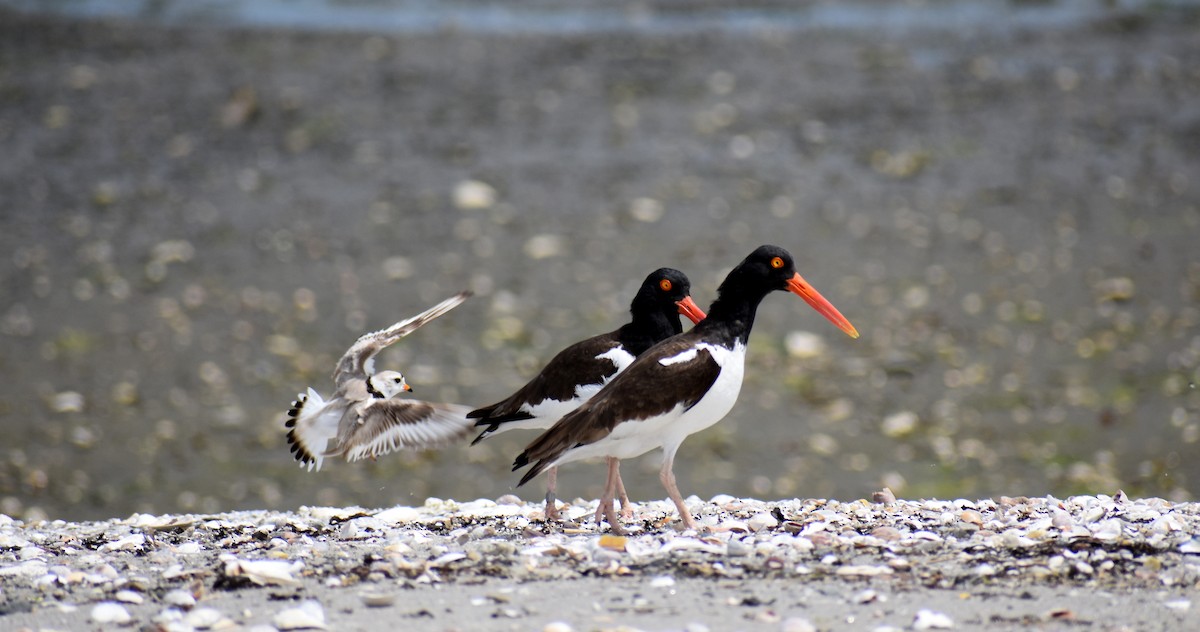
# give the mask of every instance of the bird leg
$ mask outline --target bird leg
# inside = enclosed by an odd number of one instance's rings
[[[549,467],[547,474],[547,490],[545,498],[545,517],[547,521],[557,521],[560,517],[556,505],[556,489],[557,467]]]
[[[623,481],[619,473],[619,460],[615,460],[609,465],[617,470],[616,480],[617,484],[617,491],[621,505],[621,510],[620,514],[623,521],[632,521],[634,517],[634,510],[625,488]]]
[[[686,529],[698,530],[697,524],[692,517],[677,487],[675,477],[673,473],[673,462],[675,450],[665,450],[663,464],[660,473],[660,479],[671,499],[675,504]]]
[[[617,466],[618,460],[614,457],[607,457],[609,467],[605,487],[596,512],[596,521],[598,525],[602,514],[608,520],[612,533],[624,536],[625,532],[617,516],[614,505],[614,498],[619,481],[619,470]]]

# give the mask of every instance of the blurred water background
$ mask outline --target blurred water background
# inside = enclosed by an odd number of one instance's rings
[[[905,497],[973,497],[1116,492],[1195,500],[1200,483],[1200,141],[1200,10],[1190,3],[1050,1],[721,3],[699,1],[458,3],[313,0],[189,1],[1,0],[0,13],[0,512],[25,518],[104,518],[129,514],[355,504],[371,507],[503,495],[517,482],[507,466],[531,435],[509,434],[483,444],[300,472],[282,439],[283,414],[295,393],[310,385],[328,395],[332,364],[359,334],[406,317],[464,287],[478,296],[383,354],[377,365],[404,370],[419,397],[482,405],[511,393],[564,345],[621,325],[635,284],[655,267],[674,265],[691,275],[696,301],[706,307],[727,270],[761,242],[790,248],[801,272],[864,333],[850,341],[793,296],[772,295],[758,312],[741,400],[726,420],[684,443],[676,469],[684,494],[860,498],[886,484]],[[661,498],[657,452],[624,465],[634,499]],[[603,481],[599,464],[576,464],[559,475],[563,497],[596,497]],[[536,500],[540,483],[519,493]]]

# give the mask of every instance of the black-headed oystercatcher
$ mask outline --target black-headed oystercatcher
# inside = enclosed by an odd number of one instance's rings
[[[555,355],[539,374],[509,397],[497,403],[469,412],[468,417],[478,419],[476,426],[485,427],[472,444],[494,434],[514,429],[545,429],[586,401],[617,374],[631,364],[636,357],[660,341],[683,332],[680,313],[697,324],[706,316],[690,297],[690,281],[683,272],[670,268],[660,268],[646,277],[630,305],[631,321],[618,329],[575,343]],[[556,468],[550,467],[548,474],[545,514],[548,520],[558,517],[555,502]],[[633,514],[621,483],[617,461],[611,460],[609,478],[615,477],[615,485],[622,500],[622,511]]]
[[[678,490],[673,472],[673,458],[685,437],[717,423],[730,411],[738,396],[743,379],[746,346],[759,303],[771,291],[787,290],[796,294],[851,337],[858,338],[858,333],[848,320],[795,271],[793,257],[783,248],[765,245],[756,249],[730,272],[720,286],[706,318],[689,331],[664,340],[636,358],[596,394],[537,438],[515,459],[513,471],[532,464],[517,486],[523,485],[543,471],[576,460],[599,457],[612,461],[636,457],[660,446],[665,453],[659,476],[688,530],[697,527]],[[614,533],[624,532],[613,509],[614,478],[610,475],[600,504]]]
[[[326,401],[311,387],[293,403],[286,425],[289,429],[287,438],[291,451],[302,467],[320,469],[325,456],[343,456],[349,461],[386,454],[393,450],[439,447],[464,438],[473,432],[473,421],[466,417],[470,407],[400,398],[395,395],[412,390],[400,372],[388,370],[375,373],[374,358],[382,350],[429,322],[461,304],[472,293],[462,292],[411,318],[396,323],[388,328],[361,336],[340,359],[333,374],[336,389],[332,398]],[[325,449],[331,439],[334,446]]]

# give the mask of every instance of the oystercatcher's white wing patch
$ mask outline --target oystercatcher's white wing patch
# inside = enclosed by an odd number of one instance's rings
[[[662,366],[669,366],[680,363],[688,362],[696,358],[698,353],[698,349],[693,347],[685,351],[674,356],[660,359],[659,362]]]

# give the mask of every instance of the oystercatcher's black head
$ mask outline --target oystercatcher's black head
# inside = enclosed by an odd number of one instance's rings
[[[812,307],[853,338],[860,335],[847,319],[813,287],[805,281],[795,269],[794,260],[788,251],[778,246],[764,245],[756,249],[732,270],[717,290],[721,299],[737,297],[754,305],[772,291],[789,291],[801,297]]]
[[[631,311],[635,313],[640,311],[651,312],[660,312],[671,317],[677,314],[682,314],[697,323],[704,319],[705,314],[690,297],[690,281],[684,273],[672,268],[660,268],[646,277],[631,305]]]
[[[731,271],[722,285],[722,289],[732,281],[748,292],[764,295],[772,291],[789,289],[788,284],[796,274],[793,257],[788,251],[780,247],[771,245],[762,245],[756,249]]]

